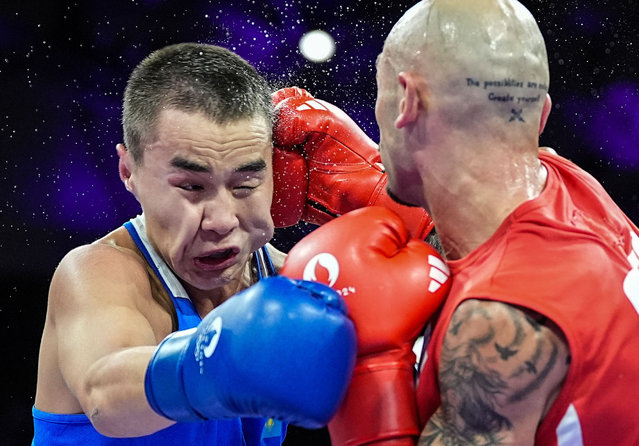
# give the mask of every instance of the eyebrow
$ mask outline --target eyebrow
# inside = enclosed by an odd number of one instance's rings
[[[236,173],[251,172],[257,172],[265,170],[267,166],[265,160],[260,159],[258,160],[252,161],[242,165],[236,168],[235,171]]]
[[[211,169],[209,166],[192,161],[179,156],[177,156],[171,160],[170,165],[179,169],[200,173],[211,173]],[[257,172],[265,170],[267,166],[265,160],[261,159],[253,161],[241,165],[234,169],[234,172],[238,173],[253,172]]]
[[[207,166],[184,158],[179,156],[177,156],[171,160],[170,165],[177,168],[184,170],[195,172],[211,172],[211,169]]]

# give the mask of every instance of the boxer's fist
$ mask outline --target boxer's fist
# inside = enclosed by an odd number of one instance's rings
[[[358,355],[367,354],[402,346],[416,339],[428,319],[440,305],[450,286],[448,268],[437,251],[422,241],[412,238],[400,217],[386,208],[372,206],[348,213],[315,230],[300,241],[289,252],[280,274],[293,278],[318,281],[329,285],[343,296],[349,310],[349,317],[354,321],[358,340]]]
[[[346,307],[338,294],[323,284],[292,280],[277,276],[265,279],[234,296],[208,314],[197,328],[173,333],[159,345],[147,369],[145,388],[148,401],[154,410],[165,417],[180,421],[236,417],[271,417],[309,428],[320,428],[332,418],[342,400],[352,373],[355,360],[356,344],[353,324],[345,315]]]
[[[420,240],[412,239],[402,220],[390,210],[376,206],[350,212],[313,231],[299,242],[289,253],[281,272],[288,277],[319,281],[328,284],[340,293],[346,302],[357,333],[358,358],[353,378],[344,402],[337,415],[329,425],[329,431],[334,445],[355,445],[382,440],[406,438],[419,435],[414,386],[415,356],[412,351],[413,344],[434,312],[439,308],[450,287],[448,268],[436,250]]]
[[[380,205],[392,209],[402,217],[415,237],[422,239],[431,231],[433,224],[425,210],[401,205],[391,200],[386,191],[387,179],[377,146],[357,125],[348,115],[330,103],[313,98],[307,91],[296,87],[290,87],[275,92],[272,97],[275,108],[275,123],[273,132],[274,150],[273,158],[274,180],[274,196],[271,211],[276,227],[292,226],[301,220],[320,225],[352,210],[371,205]]]

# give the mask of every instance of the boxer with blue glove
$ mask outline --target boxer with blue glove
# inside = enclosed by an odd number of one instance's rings
[[[34,430],[33,446],[92,445],[139,445],[278,446],[283,442],[288,422],[315,428],[327,423],[337,409],[352,371],[355,349],[353,329],[338,296],[328,288],[278,277],[266,279],[281,267],[284,255],[268,243],[275,231],[270,211],[273,193],[273,110],[270,86],[245,60],[225,49],[211,45],[187,43],[167,46],[151,54],[136,67],[127,84],[123,110],[124,144],[117,144],[120,179],[141,205],[141,213],[95,242],[72,249],[61,261],[51,281],[46,319],[40,348],[37,389],[33,410]]]

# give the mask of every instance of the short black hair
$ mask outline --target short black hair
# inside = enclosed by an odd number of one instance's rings
[[[266,80],[244,59],[227,49],[215,45],[196,43],[181,43],[168,46],[151,53],[134,69],[127,83],[124,96],[122,120],[125,144],[138,164],[142,161],[142,151],[141,145],[145,138],[154,132],[158,116],[163,109],[171,108],[189,112],[201,112],[217,124],[224,124],[231,121],[262,115],[271,128],[273,119],[273,114],[271,102],[271,90]]]

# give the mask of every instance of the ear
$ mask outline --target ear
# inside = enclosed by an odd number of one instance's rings
[[[539,132],[540,136],[546,125],[552,106],[552,102],[550,97],[547,93],[546,96],[544,104],[542,111],[540,126]]]
[[[398,79],[403,91],[403,95],[399,105],[399,114],[395,121],[395,126],[398,128],[402,128],[415,122],[418,118],[421,101],[420,89],[421,84],[415,74],[410,72],[399,72]]]
[[[121,179],[124,184],[126,189],[131,192],[135,195],[131,179],[132,175],[134,161],[130,153],[122,143],[116,145],[116,149],[119,160],[118,166],[119,170],[119,174]]]

